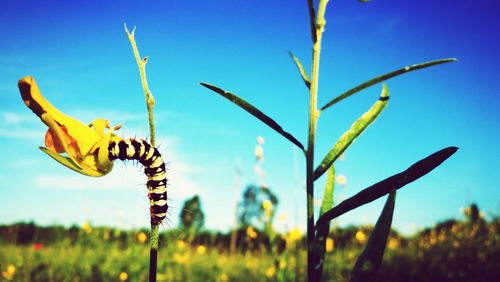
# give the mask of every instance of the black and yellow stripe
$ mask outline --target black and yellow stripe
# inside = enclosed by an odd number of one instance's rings
[[[150,202],[150,207],[151,223],[157,225],[161,223],[165,217],[168,209],[167,200],[167,194],[166,187],[167,181],[166,177],[165,164],[158,150],[143,139],[124,139],[117,142],[111,142],[108,147],[109,158],[112,162],[116,159],[125,160],[138,160],[144,167],[144,171],[148,179],[146,185],[148,189],[148,195]]]

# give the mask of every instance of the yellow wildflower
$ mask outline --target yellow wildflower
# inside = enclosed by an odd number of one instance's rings
[[[331,238],[327,238],[326,241],[326,252],[330,253],[331,252],[333,251],[334,247],[334,240]]]
[[[16,272],[16,267],[14,265],[10,264],[7,267],[6,271],[4,271],[2,272],[2,276],[7,280],[12,280]]]
[[[301,239],[302,237],[302,235],[299,229],[299,228],[296,227],[289,232],[288,233],[285,237],[286,242],[287,246],[291,246],[295,244],[295,242]]]
[[[127,281],[128,279],[128,274],[125,272],[121,272],[119,275],[119,280],[122,281]]]
[[[263,148],[259,145],[258,144],[255,148],[254,153],[258,161],[259,159],[259,161],[263,160]]]
[[[185,248],[186,244],[183,240],[178,240],[177,243],[177,248],[181,250]]]
[[[278,221],[284,222],[286,220],[287,214],[284,212],[283,212],[279,214],[278,217]]]
[[[173,256],[173,260],[179,264],[187,264],[189,261],[190,257],[188,253],[181,254],[175,253]]]
[[[367,239],[367,235],[361,230],[358,230],[355,235],[356,240],[361,244],[365,243]]]
[[[196,250],[198,254],[202,255],[203,254],[206,252],[206,247],[203,245],[199,245]]]
[[[88,234],[91,234],[92,232],[92,225],[91,227],[90,222],[86,221],[82,224],[82,227],[81,227],[84,232]]]
[[[336,181],[339,185],[344,186],[347,182],[347,180],[345,176],[343,175],[339,175],[336,177]]]
[[[287,265],[287,262],[286,261],[282,259],[282,260],[279,261],[279,268],[281,269],[285,269]]]
[[[247,235],[250,239],[253,239],[257,237],[257,233],[255,231],[252,226],[248,226],[246,231]]]
[[[102,176],[109,172],[112,168],[113,164],[108,158],[107,147],[110,141],[121,139],[116,135],[111,133],[121,127],[120,126],[110,127],[108,120],[100,119],[94,120],[89,126],[77,120],[64,114],[48,102],[42,95],[33,77],[28,76],[19,80],[18,85],[24,103],[48,126],[48,130],[45,136],[45,143],[46,147],[40,147],[41,150],[60,163],[69,168],[84,175],[93,176]],[[104,129],[108,129],[106,133]]]
[[[395,250],[399,246],[399,242],[396,238],[392,238],[392,236],[389,240],[388,244],[388,248],[391,250]]]
[[[274,266],[271,266],[266,270],[265,275],[269,278],[275,277],[274,276],[276,272],[276,270]]]
[[[263,200],[262,207],[265,211],[267,210],[271,210],[273,206],[272,202],[269,200],[265,200],[264,202]]]
[[[143,232],[139,232],[137,235],[137,239],[139,243],[145,243],[147,240],[148,239],[146,234]]]

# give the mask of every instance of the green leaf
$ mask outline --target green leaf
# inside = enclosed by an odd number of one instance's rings
[[[85,170],[74,162],[70,158],[63,156],[44,147],[39,147],[39,149],[48,155],[61,164],[79,173],[90,176],[96,176],[94,175],[89,174],[89,172]]]
[[[293,55],[293,53],[289,51],[289,55],[290,55],[292,59],[295,63],[304,82],[308,89],[310,88],[310,80],[308,76],[308,75],[299,59]]]
[[[325,223],[347,212],[360,206],[375,200],[394,190],[396,190],[412,182],[428,173],[438,166],[452,155],[458,150],[458,147],[447,147],[430,155],[427,157],[417,162],[404,171],[383,180],[365,189],[353,196],[342,202],[318,218],[317,225],[318,226]]]
[[[313,43],[316,42],[317,39],[316,34],[316,26],[315,22],[316,14],[314,6],[313,0],[307,0],[308,5],[309,17],[310,24],[311,36]]]
[[[322,215],[333,207],[334,190],[335,184],[335,169],[333,165],[332,165],[328,171],[327,174],[327,178],[326,180],[324,193],[320,209],[320,215]]]
[[[293,136],[289,133],[283,130],[281,126],[274,121],[274,120],[252,105],[243,99],[232,93],[225,91],[222,89],[210,84],[201,82],[201,85],[219,94],[230,101],[257,118],[279,133],[298,147],[304,151],[304,146]]]
[[[314,171],[314,180],[320,177],[333,163],[352,143],[372,122],[376,119],[385,108],[387,106],[389,97],[389,92],[387,87],[384,83],[381,95],[378,101],[375,102],[370,109],[366,112],[357,120],[352,125],[338,140],[330,151],[329,151],[320,164]]]
[[[390,233],[394,209],[395,204],[396,190],[390,192],[383,209],[375,226],[364,250],[358,258],[354,267],[351,273],[351,282],[366,281],[372,280],[377,274],[382,261],[387,242],[387,239]]]
[[[313,247],[313,251],[311,252],[314,268],[314,272],[312,275],[314,281],[320,281],[322,275],[323,269],[324,259],[326,248],[326,240],[329,233],[330,225],[328,221],[327,223],[317,227],[317,231],[315,235]],[[322,215],[333,207],[334,190],[335,180],[335,170],[333,164],[328,170],[327,175],[327,179],[325,184],[325,188],[320,210],[320,215]]]
[[[437,65],[445,63],[458,61],[456,58],[448,58],[446,59],[442,59],[426,62],[405,67],[385,74],[374,78],[363,83],[345,92],[332,100],[323,106],[320,111],[322,111],[333,105],[350,96],[360,91],[373,85],[405,73]]]

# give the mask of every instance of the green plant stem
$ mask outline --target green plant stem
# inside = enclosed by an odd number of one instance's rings
[[[314,156],[315,139],[317,122],[320,113],[317,108],[317,98],[319,74],[319,68],[321,45],[322,36],[324,29],[325,22],[324,15],[328,0],[321,0],[318,7],[318,12],[315,21],[311,19],[311,29],[314,30],[312,38],[313,40],[313,53],[310,90],[309,113],[308,146],[307,145],[306,164],[306,181],[307,203],[307,230],[308,274],[308,281],[314,281],[314,259],[312,254],[313,250],[314,236]],[[314,8],[312,5],[312,1],[308,1],[310,12],[310,17],[314,17]]]
[[[141,81],[142,86],[146,102],[148,114],[148,119],[150,131],[150,144],[155,147],[155,126],[153,110],[154,104],[155,103],[154,98],[148,86],[145,67],[148,60],[147,56],[141,59],[134,37],[135,30],[135,26],[131,33],[128,30],[125,24],[125,30],[132,47],[133,51],[139,70]]]
[[[150,144],[154,147],[156,146],[155,141],[155,127],[153,111],[154,103],[154,99],[150,90],[148,86],[145,67],[147,62],[147,56],[141,59],[135,40],[134,36],[135,26],[131,33],[128,30],[126,24],[124,24],[125,30],[132,47],[133,51],[139,70],[141,81],[142,86],[146,102],[148,114],[148,120],[150,132]],[[151,222],[150,243],[150,256],[149,279],[150,282],[155,282],[157,274],[157,260],[159,241],[159,225]]]

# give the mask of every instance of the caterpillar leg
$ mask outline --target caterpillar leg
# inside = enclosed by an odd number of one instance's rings
[[[108,148],[108,157],[111,162],[116,159],[125,160],[136,160],[144,166],[144,172],[146,175],[148,180],[146,184],[148,191],[148,197],[150,201],[150,208],[151,224],[156,225],[160,224],[165,218],[168,210],[166,184],[167,184],[165,164],[158,150],[143,139],[122,139],[124,140],[110,142]]]

